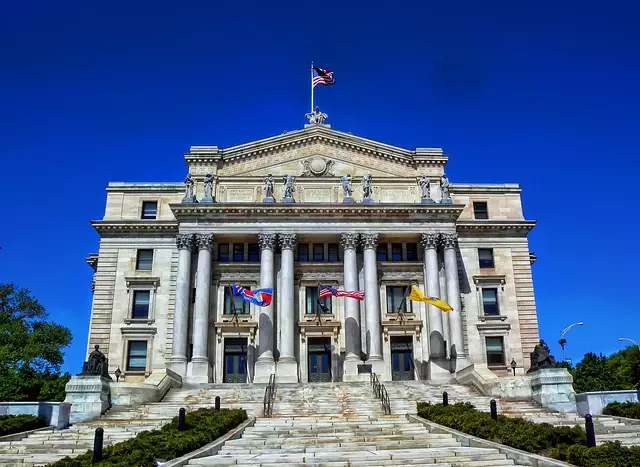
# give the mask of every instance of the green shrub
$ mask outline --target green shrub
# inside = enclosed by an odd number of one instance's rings
[[[69,467],[110,466],[127,467],[134,466],[138,467],[155,466],[156,459],[170,460],[191,452],[215,440],[240,424],[247,419],[246,411],[239,409],[223,409],[219,411],[207,408],[186,413],[187,430],[177,431],[177,416],[168,424],[157,430],[141,432],[134,438],[105,448],[103,452],[103,460],[96,464],[91,464],[93,451],[88,451],[84,454],[74,458],[67,457],[51,465],[57,467]]]
[[[603,410],[603,414],[607,415],[623,417],[627,418],[640,419],[640,403],[628,402],[621,403],[617,402],[614,402],[607,405]]]
[[[640,447],[636,446],[630,447],[622,446],[617,442],[615,443],[604,443],[603,445],[592,448],[580,445],[566,446],[562,446],[556,449],[552,452],[552,456],[559,459],[580,467],[636,467],[640,466]]]
[[[48,426],[44,417],[38,417],[31,415],[0,415],[0,436],[4,436],[21,432],[28,431]]]

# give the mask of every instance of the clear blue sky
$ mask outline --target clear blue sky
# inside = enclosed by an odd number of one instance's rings
[[[334,128],[407,148],[439,146],[450,156],[448,173],[452,182],[520,182],[526,218],[539,221],[530,238],[531,248],[540,258],[533,268],[541,334],[559,357],[558,334],[564,326],[582,319],[586,325],[569,333],[568,355],[576,361],[585,351],[611,352],[621,348],[618,335],[640,339],[637,298],[638,232],[638,137],[640,125],[640,30],[632,3],[538,2],[386,2],[291,2],[119,2],[5,2],[0,19],[0,191],[3,202],[0,235],[0,281],[12,281],[33,291],[57,322],[70,326],[75,336],[64,367],[76,372],[84,356],[91,302],[91,271],[83,258],[98,249],[98,238],[88,221],[102,217],[108,181],[180,181],[186,173],[182,155],[190,145],[232,145],[300,128],[309,106],[309,61],[335,70],[337,85],[318,89],[317,100]]]

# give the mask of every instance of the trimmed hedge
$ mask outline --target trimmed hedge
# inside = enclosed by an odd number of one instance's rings
[[[92,466],[113,467],[154,467],[158,458],[166,461],[176,458],[193,451],[217,439],[246,420],[248,415],[241,409],[224,409],[217,411],[211,408],[195,410],[186,414],[187,429],[183,431],[177,431],[177,416],[168,424],[157,430],[140,432],[135,438],[104,448],[102,461],[96,464],[91,463],[93,454],[91,450],[75,458],[66,457],[50,466],[58,467],[87,467]]]
[[[4,436],[32,430],[39,428],[46,427],[47,425],[45,418],[31,415],[0,415],[0,436]]]
[[[513,418],[500,415],[495,422],[488,413],[478,411],[469,403],[445,406],[438,404],[418,403],[418,415],[431,421],[477,437],[506,445],[525,451],[562,460],[579,467],[640,467],[640,447],[626,447],[616,443],[608,443],[592,448],[586,447],[586,436],[581,427],[556,427],[545,423],[539,424],[520,418]]]
[[[640,419],[640,403],[628,402],[621,403],[617,402],[614,402],[607,405],[603,410],[603,414],[606,415],[616,416],[635,419]]]

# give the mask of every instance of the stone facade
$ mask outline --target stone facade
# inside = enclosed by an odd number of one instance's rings
[[[143,381],[153,373],[171,368],[187,382],[266,381],[273,372],[281,382],[326,378],[334,381],[368,379],[368,367],[382,379],[407,378],[452,381],[457,371],[474,363],[485,364],[498,376],[507,375],[514,360],[520,375],[529,367],[529,355],[539,338],[527,235],[536,223],[524,218],[517,184],[450,184],[452,203],[441,203],[440,181],[449,158],[439,148],[402,149],[337,131],[327,125],[311,124],[304,129],[225,149],[214,146],[195,146],[184,157],[194,181],[196,200],[203,200],[205,176],[211,173],[213,202],[184,202],[185,183],[109,183],[104,218],[91,223],[101,236],[99,252],[86,258],[95,271],[88,350],[98,343],[108,358],[110,375],[119,367],[126,381]],[[229,287],[233,282],[249,288],[274,287],[273,303],[266,307],[238,304],[240,311],[232,314]],[[443,297],[455,310],[446,314],[430,305],[398,299],[398,289],[416,284],[425,295]],[[317,313],[316,289],[320,284],[365,292],[365,301],[335,297],[325,300],[327,312]],[[283,203],[283,175],[295,176],[294,203]],[[344,202],[340,176],[352,175],[354,202]],[[263,177],[273,174],[275,203],[265,203]],[[371,173],[373,180],[372,203],[363,203],[362,178]],[[428,176],[431,204],[421,198],[420,177]],[[488,290],[495,294],[497,312],[485,313]],[[491,252],[493,263],[480,268],[479,249]],[[474,211],[474,203],[486,203],[487,220]],[[490,341],[493,362],[487,362]],[[502,355],[495,350],[502,342]]]

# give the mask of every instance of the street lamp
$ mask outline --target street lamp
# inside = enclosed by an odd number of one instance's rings
[[[560,336],[560,338],[558,342],[560,345],[562,349],[562,361],[564,362],[566,361],[565,354],[565,346],[567,341],[564,337],[565,335],[572,327],[577,326],[581,326],[585,323],[581,322],[577,322],[570,325],[561,331]]]
[[[619,337],[618,340],[620,341],[624,341],[626,340],[631,342],[637,346],[639,351],[640,351],[640,342],[637,341],[629,338],[623,337]]]

